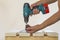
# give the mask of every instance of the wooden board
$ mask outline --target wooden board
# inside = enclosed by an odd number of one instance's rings
[[[23,37],[15,36],[7,36],[5,37],[6,39],[4,40],[58,40],[58,37],[52,37],[46,36],[42,37],[36,36],[28,36],[30,37],[26,36],[21,36]]]
[[[58,36],[57,33],[49,33],[45,36],[44,37],[44,33],[34,33],[33,36],[30,36],[26,34],[28,33],[24,33],[20,34],[19,32],[20,35],[15,35],[17,34],[19,33],[7,33],[5,35],[5,40],[58,40]],[[20,36],[23,35],[25,36]],[[37,36],[37,34],[38,34],[38,35]]]

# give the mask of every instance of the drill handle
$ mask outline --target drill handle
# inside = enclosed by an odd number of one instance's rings
[[[36,9],[38,9],[39,11],[38,6],[34,6],[31,10],[31,14],[33,14],[33,10]]]

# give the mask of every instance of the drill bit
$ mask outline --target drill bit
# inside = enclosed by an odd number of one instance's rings
[[[26,26],[29,20],[29,17],[24,17],[24,21],[26,24]]]

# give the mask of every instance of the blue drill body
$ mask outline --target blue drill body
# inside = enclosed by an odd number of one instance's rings
[[[30,7],[28,3],[25,3],[23,7],[23,14],[25,23],[27,24],[29,20],[29,15],[33,14],[33,9],[34,9],[36,8],[44,14],[45,14],[45,9],[43,5],[44,4],[41,4],[37,6],[33,7],[33,8],[32,10]]]

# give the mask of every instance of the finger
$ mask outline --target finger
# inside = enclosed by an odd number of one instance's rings
[[[28,31],[31,31],[33,29],[29,27],[24,30]]]
[[[35,32],[34,29],[27,29],[26,32],[30,33],[34,33]]]
[[[31,27],[31,26],[27,24],[26,27],[26,28]]]
[[[31,33],[35,33],[35,30],[33,29],[27,29],[26,32]]]
[[[26,30],[33,30],[30,28],[26,28]]]
[[[34,7],[30,6],[31,9]]]
[[[31,33],[32,33],[32,30],[31,29],[27,29],[26,32]]]
[[[33,4],[29,7],[32,9],[34,5]]]
[[[32,4],[30,8],[32,9],[35,5],[36,7],[36,4]]]

